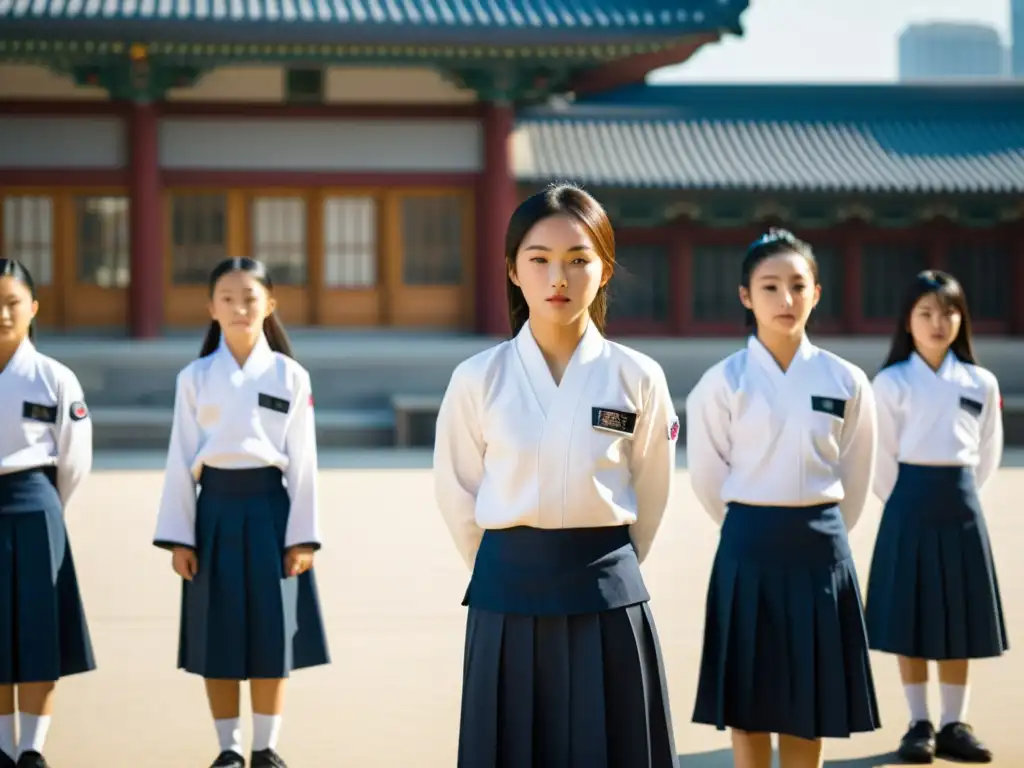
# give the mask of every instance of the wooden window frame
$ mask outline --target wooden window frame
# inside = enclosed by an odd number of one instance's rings
[[[165,326],[169,328],[185,328],[189,329],[206,326],[210,320],[208,308],[209,300],[208,288],[205,284],[195,285],[179,285],[174,283],[173,197],[184,195],[223,195],[226,200],[225,258],[246,256],[245,199],[244,194],[239,190],[216,187],[166,187],[164,191],[161,222],[164,228],[164,265],[163,276],[164,292],[163,301]]]
[[[67,265],[65,278],[69,289],[65,294],[64,310],[67,327],[126,327],[128,322],[129,287],[106,287],[79,281],[79,252],[77,212],[74,200],[83,197],[121,197],[128,200],[128,225],[129,275],[132,269],[132,197],[127,187],[112,187],[67,188],[63,207],[64,213],[61,226],[66,230],[63,239],[67,244]]]
[[[49,286],[37,286],[37,297],[40,306],[36,325],[45,330],[126,327],[128,314],[128,289],[102,286],[80,281],[78,275],[79,249],[75,200],[80,197],[125,197],[132,204],[129,188],[121,185],[31,186],[5,186],[0,193],[0,211],[6,198],[29,196],[49,197],[52,202],[52,280]],[[4,222],[0,214],[0,242],[2,242]],[[131,243],[131,218],[129,218],[129,239]]]
[[[476,280],[475,257],[475,243],[476,203],[473,190],[462,186],[445,187],[396,187],[388,189],[384,201],[384,230],[388,240],[382,243],[384,248],[385,284],[390,297],[388,317],[390,326],[409,328],[433,327],[464,329],[472,326],[474,307],[474,288]],[[403,278],[404,251],[402,233],[402,201],[410,197],[425,198],[453,195],[462,201],[462,229],[463,251],[462,279],[460,285],[404,285]]]
[[[315,310],[313,316],[317,325],[332,327],[383,327],[389,325],[392,299],[389,283],[391,269],[386,255],[400,245],[400,233],[391,232],[386,224],[387,189],[378,187],[327,187],[315,191],[315,222],[310,222],[311,249],[311,275],[315,261],[317,278],[312,299]],[[335,286],[326,284],[325,204],[327,198],[370,198],[375,202],[376,226],[376,284],[371,286]]]
[[[607,331],[611,335],[627,337],[650,337],[675,335],[675,315],[679,297],[673,289],[679,283],[679,254],[671,233],[664,228],[623,228],[616,231],[617,250],[627,247],[658,247],[665,248],[667,253],[669,281],[668,310],[666,319],[661,321],[648,319],[631,319],[609,320]],[[613,292],[616,278],[613,276],[611,284]]]

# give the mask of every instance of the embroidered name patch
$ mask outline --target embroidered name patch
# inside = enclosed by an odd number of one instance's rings
[[[636,426],[637,414],[613,409],[594,407],[592,411],[592,426],[597,429],[617,433],[633,435]]]
[[[290,401],[260,393],[258,399],[259,406],[281,413],[288,413],[290,406]]]
[[[88,417],[89,413],[86,404],[82,401],[74,401],[69,408],[69,417],[74,421],[82,420]]]
[[[980,415],[983,409],[983,403],[964,397],[960,397],[960,407],[977,416]]]
[[[811,406],[813,411],[831,415],[841,419],[845,417],[846,400],[840,399],[817,396],[812,396],[811,401]]]
[[[25,419],[49,423],[56,423],[57,415],[57,406],[46,406],[39,404],[31,403],[26,401],[23,405],[23,418]]]

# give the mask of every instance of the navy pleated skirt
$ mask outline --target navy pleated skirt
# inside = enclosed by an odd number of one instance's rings
[[[63,677],[96,669],[90,637],[63,515],[63,509],[55,484],[55,474],[51,467],[0,475],[0,685],[55,681]]]
[[[485,532],[464,604],[468,604],[458,768],[675,768],[677,764],[667,687],[659,641],[627,526],[605,528],[546,530],[524,527]]]
[[[287,677],[292,670],[327,664],[329,657],[313,569],[293,578],[284,576],[285,535],[291,502],[278,468],[227,470],[205,467],[200,478],[196,520],[197,574],[183,585],[178,667],[210,679],[277,679]]]
[[[722,528],[708,592],[703,649],[693,722],[757,733],[779,733],[807,739],[850,737],[851,733],[873,731],[881,726],[870,664],[860,590],[844,523],[837,505],[800,508],[770,507],[731,503]]]
[[[999,656],[1009,648],[997,577],[988,532],[976,490],[973,470],[961,467],[900,464],[896,486],[886,503],[878,533],[868,581],[866,616],[871,649],[909,657],[936,660],[974,659]]]

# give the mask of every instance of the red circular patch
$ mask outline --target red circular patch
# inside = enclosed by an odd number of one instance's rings
[[[677,439],[679,432],[680,427],[678,419],[672,423],[669,434],[669,439],[673,441]]]
[[[313,408],[314,404],[314,399],[312,395],[310,395],[308,403],[309,407]]]
[[[84,419],[88,414],[87,406],[82,402],[78,401],[71,404],[70,409],[71,419],[78,420]]]

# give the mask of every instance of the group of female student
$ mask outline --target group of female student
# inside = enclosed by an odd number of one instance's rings
[[[783,768],[819,767],[822,740],[880,728],[868,648],[897,654],[911,716],[899,753],[908,762],[930,763],[936,754],[987,763],[992,756],[965,722],[969,659],[1000,656],[1008,647],[996,575],[978,491],[998,468],[1002,451],[1001,401],[995,377],[976,363],[965,296],[955,278],[936,270],[918,274],[909,288],[888,358],[873,383],[858,367],[812,344],[805,328],[822,291],[810,246],[775,229],[750,246],[740,270],[739,293],[751,332],[747,345],[704,373],[686,403],[687,456],[694,493],[721,530],[708,592],[694,722],[730,729],[736,766],[768,768],[775,733]],[[663,371],[653,359],[604,337],[607,296],[615,265],[613,230],[600,204],[576,186],[556,184],[525,200],[509,221],[505,255],[512,338],[464,361],[454,371],[438,416],[433,464],[437,503],[459,551],[470,568],[458,765],[467,768],[671,768],[677,760],[662,651],[641,570],[670,499],[680,425]],[[178,374],[172,431],[154,544],[167,549],[183,583],[178,666],[203,677],[220,747],[215,768],[245,767],[239,713],[239,681],[250,681],[254,725],[249,767],[284,768],[277,751],[285,680],[293,670],[329,663],[313,565],[320,542],[316,489],[317,455],[310,376],[295,359],[276,315],[271,279],[262,263],[244,257],[218,263],[209,280],[211,323],[199,357]],[[0,600],[0,768],[41,768],[57,679],[96,668],[62,513],[92,461],[92,422],[76,375],[32,345],[32,322],[37,310],[32,278],[20,262],[0,258]],[[863,605],[848,537],[871,490],[885,503]],[[936,730],[927,707],[928,660],[938,661],[943,711]]]

